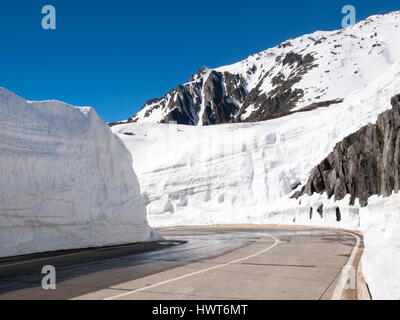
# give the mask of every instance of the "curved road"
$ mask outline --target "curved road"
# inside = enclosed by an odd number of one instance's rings
[[[341,231],[295,227],[247,226],[206,226],[204,227],[178,227],[159,229],[166,241],[100,248],[66,251],[0,259],[0,299],[103,299],[107,300],[122,299],[262,299],[356,299],[355,273],[351,266],[356,267],[363,249],[358,236]],[[57,290],[44,290],[41,286],[42,277],[41,270],[44,265],[52,265],[56,268],[57,282]]]

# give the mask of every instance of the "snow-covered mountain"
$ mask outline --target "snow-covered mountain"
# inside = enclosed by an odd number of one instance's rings
[[[131,165],[132,158],[120,139],[115,136],[92,108],[76,108],[58,101],[29,102],[0,87],[0,257],[46,251],[118,244],[157,239],[157,234],[148,226],[145,208],[141,199],[138,181]]]
[[[387,14],[373,16],[343,30],[325,32],[319,31],[286,41],[278,46],[250,56],[246,59],[235,64],[213,69],[204,67],[187,82],[168,92],[164,97],[148,101],[134,117],[122,122],[153,122],[166,123],[175,120],[178,124],[203,125],[237,122],[266,120],[286,114],[290,111],[329,105],[342,101],[349,93],[363,88],[375,78],[385,73],[392,64],[400,58],[400,11]]]

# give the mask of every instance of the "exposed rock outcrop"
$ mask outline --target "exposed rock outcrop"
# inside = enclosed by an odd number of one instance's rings
[[[299,88],[295,88],[295,85],[300,82],[305,74],[312,69],[318,66],[315,62],[314,56],[310,53],[305,55],[297,54],[292,51],[281,57],[277,57],[275,65],[266,73],[264,77],[250,93],[242,107],[237,117],[237,121],[241,121],[242,116],[251,105],[255,109],[245,121],[252,122],[267,120],[286,115],[290,110],[294,108],[299,100],[304,97],[304,90]],[[289,75],[285,76],[283,72],[279,72],[270,80],[273,87],[271,91],[264,93],[261,88],[265,80],[272,76],[277,68],[282,68],[284,71],[286,67],[291,69]]]
[[[214,71],[212,71],[204,84],[203,94],[204,104],[204,112],[202,116],[202,124],[204,125],[224,123],[232,122],[239,109],[239,102],[243,102],[247,95],[243,81],[243,79],[238,75],[234,75],[227,72],[222,73]]]
[[[351,194],[350,205],[354,204],[356,197],[362,206],[367,205],[370,195],[378,195],[389,196],[393,191],[398,192],[400,188],[400,94],[391,99],[392,109],[380,114],[376,123],[365,126],[347,137],[337,144],[332,152],[318,166],[314,168],[308,181],[301,191],[296,192],[292,197],[297,198],[305,194],[322,193],[326,192],[329,198],[333,196],[335,200],[342,200],[347,194]]]
[[[244,102],[248,94],[245,81],[240,75],[232,74],[228,72],[220,72],[203,67],[197,74],[191,77],[191,81],[172,90],[162,98],[149,100],[141,109],[143,119],[152,119],[152,121],[163,123],[168,123],[172,121],[182,124],[195,125],[200,124],[205,125],[234,122],[234,116],[238,113],[240,105]],[[135,122],[141,118],[137,115],[127,120],[130,122]]]

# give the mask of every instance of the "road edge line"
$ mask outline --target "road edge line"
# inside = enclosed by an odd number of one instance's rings
[[[342,231],[342,233],[349,234],[347,235],[352,235],[356,240],[356,245],[354,246],[349,259],[348,260],[345,266],[342,268],[340,278],[337,285],[331,298],[331,300],[341,300],[341,298],[345,289],[345,287],[349,278],[351,269],[352,266],[360,245],[361,241],[360,237],[356,234],[351,233]]]

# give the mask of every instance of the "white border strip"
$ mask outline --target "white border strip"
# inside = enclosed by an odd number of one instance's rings
[[[342,268],[341,273],[341,275],[332,297],[331,300],[341,300],[342,295],[350,275],[351,269],[352,266],[359,247],[360,245],[360,237],[357,235],[352,233],[341,231],[341,232],[346,234],[351,235],[356,238],[356,244],[353,249],[351,253],[351,255],[346,265]]]
[[[238,259],[233,260],[229,262],[207,268],[194,272],[181,276],[163,281],[144,287],[139,288],[131,291],[126,292],[116,295],[109,297],[101,299],[103,300],[113,300],[145,290],[156,287],[176,281],[190,277],[196,275],[209,271],[217,269],[236,263],[249,259],[264,253],[272,249],[277,246],[280,240],[275,237],[271,235],[265,235],[274,239],[274,244],[265,249],[251,255]]]

